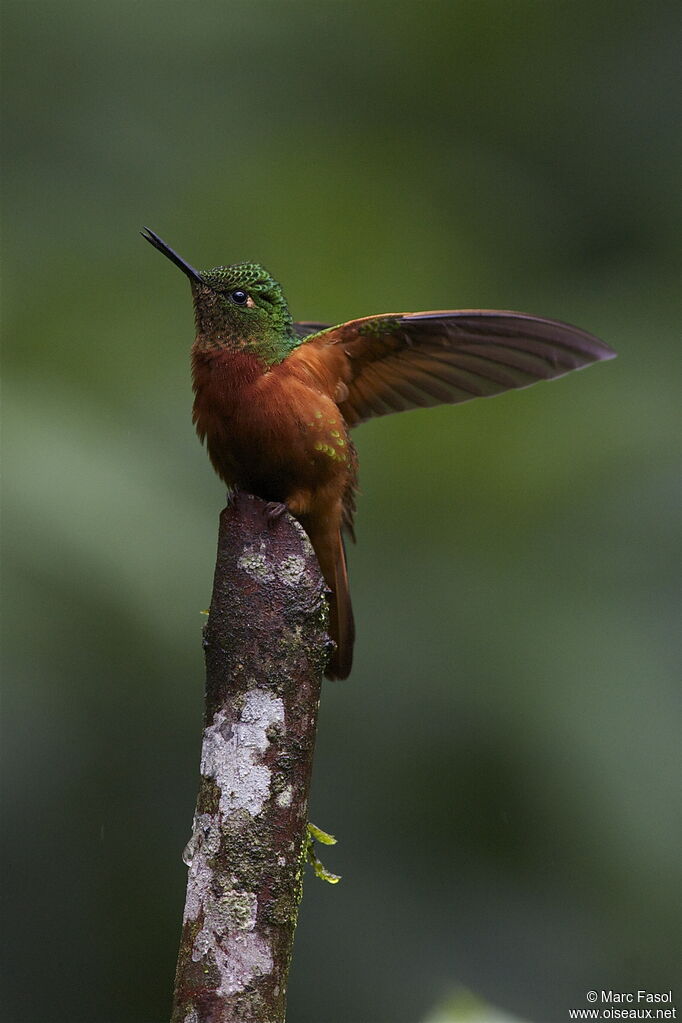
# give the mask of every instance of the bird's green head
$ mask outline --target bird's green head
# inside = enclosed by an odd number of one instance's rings
[[[282,361],[298,342],[292,330],[292,318],[280,285],[261,265],[253,263],[240,263],[199,272],[188,264],[148,228],[142,235],[181,269],[190,280],[194,304],[198,346],[207,350],[222,349],[253,352],[269,365]]]

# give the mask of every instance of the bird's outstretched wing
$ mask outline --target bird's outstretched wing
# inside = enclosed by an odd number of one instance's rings
[[[338,381],[335,398],[348,426],[354,426],[371,417],[444,403],[458,403],[527,386],[537,381],[552,379],[597,361],[615,357],[615,352],[593,335],[565,323],[510,311],[464,310],[389,314],[358,319],[312,334],[289,358],[307,363],[312,371],[316,362],[328,379]]]

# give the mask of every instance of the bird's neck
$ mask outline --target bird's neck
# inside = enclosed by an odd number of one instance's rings
[[[293,332],[272,331],[266,334],[248,335],[218,334],[214,332],[204,334],[201,330],[197,333],[193,348],[193,354],[204,356],[209,360],[224,357],[229,362],[230,357],[244,355],[256,360],[266,369],[281,362],[299,345],[300,341]]]

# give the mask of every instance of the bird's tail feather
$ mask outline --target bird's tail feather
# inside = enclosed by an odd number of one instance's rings
[[[335,644],[335,650],[330,659],[325,672],[326,677],[333,680],[345,679],[351,671],[355,631],[349,589],[345,550],[339,527],[330,529],[327,521],[321,521],[308,518],[301,521],[311,540],[326,583],[331,592],[329,597],[330,615],[330,634]]]
[[[327,678],[334,680],[346,679],[351,672],[355,634],[354,621],[349,588],[345,549],[341,533],[337,531],[333,578],[327,580],[332,590],[330,598],[330,631],[336,647],[325,672]]]

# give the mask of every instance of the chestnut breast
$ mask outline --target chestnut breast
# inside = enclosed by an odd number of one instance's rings
[[[240,487],[270,500],[285,501],[290,494],[301,489],[315,490],[333,480],[345,481],[350,471],[349,439],[343,419],[333,400],[313,383],[287,371],[286,361],[268,370],[257,357],[246,353],[220,352],[216,353],[193,353],[193,371],[195,392],[194,419],[200,437],[204,439],[215,468],[228,485]]]

